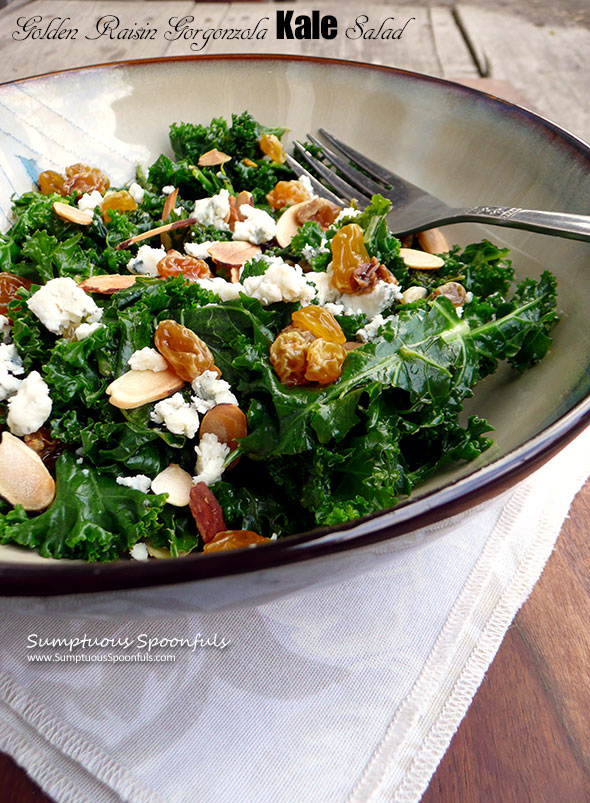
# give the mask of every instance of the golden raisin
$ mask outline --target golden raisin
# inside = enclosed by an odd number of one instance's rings
[[[340,207],[324,198],[313,198],[307,203],[296,210],[296,221],[300,226],[307,221],[316,221],[324,230],[334,223],[341,211]]]
[[[270,539],[262,536],[253,531],[245,530],[226,530],[217,533],[212,540],[205,544],[203,548],[203,552],[212,552],[243,548],[251,545],[270,541]]]
[[[67,195],[65,188],[65,179],[63,175],[52,170],[48,170],[41,173],[38,178],[38,183],[41,194],[47,195],[55,193],[63,196]]]
[[[310,331],[289,327],[279,334],[270,348],[270,361],[281,382],[286,385],[301,385],[306,383],[305,374],[307,363],[307,351],[314,338]]]
[[[194,282],[198,279],[212,276],[211,272],[206,262],[200,259],[182,254],[175,250],[169,250],[165,257],[158,262],[157,269],[160,276],[165,277],[182,276],[186,281]]]
[[[332,283],[337,290],[344,293],[350,293],[354,291],[351,280],[356,270],[361,266],[371,261],[365,246],[363,231],[358,224],[353,223],[344,226],[337,232],[331,242],[331,247],[333,258],[333,274]]]
[[[322,384],[330,383],[339,378],[342,372],[342,368],[347,352],[341,345],[318,338],[311,343],[307,352],[307,364],[305,374],[305,379],[309,381],[316,381]]]
[[[119,212],[125,212],[137,210],[137,203],[128,191],[122,189],[121,191],[113,192],[105,196],[100,206],[105,222],[109,222],[111,218],[108,212],[112,210]]]
[[[74,191],[80,194],[89,193],[96,190],[103,194],[109,188],[110,182],[107,176],[100,170],[81,163],[77,163],[66,167],[65,172],[66,179],[64,184],[65,192],[62,194],[68,195]]]
[[[213,355],[206,344],[191,330],[172,320],[164,320],[158,324],[154,340],[156,348],[177,374],[183,379],[190,382],[207,370],[213,370],[220,374],[214,363]]]
[[[264,154],[270,157],[273,162],[283,164],[286,160],[286,154],[283,146],[277,136],[273,134],[263,134],[259,141],[259,147]]]
[[[308,330],[315,336],[334,343],[343,344],[347,341],[341,327],[333,315],[327,310],[322,307],[314,305],[309,305],[292,313],[292,321],[297,327]]]
[[[285,181],[281,179],[275,186],[272,191],[267,194],[266,198],[270,206],[274,209],[280,209],[310,199],[310,195],[300,181],[296,180]]]
[[[466,302],[466,291],[462,284],[455,282],[448,282],[438,287],[432,292],[431,297],[442,296],[449,298],[449,299],[455,307],[460,307]]]
[[[8,303],[17,297],[18,290],[23,287],[29,289],[32,285],[31,281],[23,277],[17,276],[8,272],[2,272],[0,275],[0,314],[8,316]]]

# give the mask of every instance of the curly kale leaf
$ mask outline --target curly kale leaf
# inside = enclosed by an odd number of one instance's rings
[[[215,194],[223,187],[234,193],[246,190],[252,193],[256,205],[264,204],[266,194],[271,192],[278,180],[292,178],[291,170],[285,165],[266,161],[259,145],[262,134],[274,134],[280,138],[286,130],[281,127],[268,127],[260,124],[247,112],[238,115],[233,113],[230,126],[223,118],[214,118],[208,126],[190,123],[173,124],[170,129],[170,142],[177,161],[176,165],[165,157],[161,157],[150,171],[150,181],[160,188],[166,184],[180,186],[193,197]],[[233,158],[221,168],[196,168],[200,156],[214,147]]]
[[[473,329],[471,335],[480,357],[486,363],[487,371],[494,369],[499,360],[507,360],[520,372],[539,361],[547,352],[551,344],[550,331],[559,319],[555,311],[556,299],[556,278],[545,270],[537,283],[532,279],[525,279],[518,286],[512,299],[498,306],[495,318]]]
[[[91,466],[79,464],[73,455],[65,453],[58,459],[56,467],[56,497],[47,510],[37,516],[29,515],[19,506],[5,516],[0,523],[0,542],[15,543],[38,551],[44,557],[79,559],[91,561],[105,561],[114,560],[123,555],[137,542],[157,533],[162,526],[157,516],[164,507],[166,495],[146,494],[120,485],[111,477],[99,473]]]
[[[286,129],[281,127],[268,127],[260,124],[247,111],[240,114],[232,114],[231,127],[222,117],[214,118],[208,126],[191,123],[174,123],[170,128],[170,140],[176,159],[187,158],[195,164],[203,153],[215,148],[229,155],[252,159],[262,157],[258,142],[263,134],[274,134],[280,139]]]

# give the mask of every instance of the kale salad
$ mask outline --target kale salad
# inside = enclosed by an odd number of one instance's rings
[[[11,228],[0,237],[0,417],[0,542],[33,549],[46,557],[101,561],[171,557],[254,545],[319,526],[334,526],[394,506],[430,475],[452,462],[473,460],[491,445],[489,424],[478,416],[460,417],[476,383],[506,361],[520,373],[545,356],[556,320],[556,281],[549,272],[516,283],[507,251],[487,241],[450,249],[440,231],[426,232],[400,243],[385,222],[390,202],[376,195],[368,208],[340,207],[317,195],[308,177],[296,178],[286,161],[281,128],[264,127],[246,112],[206,124],[178,123],[169,128],[173,159],[163,154],[147,170],[139,166],[134,182],[114,189],[100,167],[77,164],[40,174],[36,188],[13,200]]]

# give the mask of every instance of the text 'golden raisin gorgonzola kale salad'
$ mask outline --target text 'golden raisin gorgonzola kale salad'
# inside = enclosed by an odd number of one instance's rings
[[[183,555],[194,550],[216,551],[256,544],[317,526],[336,525],[395,505],[425,478],[451,461],[472,460],[490,445],[487,422],[475,416],[459,424],[463,400],[472,395],[473,386],[505,360],[521,372],[547,353],[555,314],[555,278],[548,272],[513,287],[513,270],[506,251],[486,242],[448,249],[437,233],[401,245],[385,224],[390,203],[377,195],[366,210],[339,207],[315,195],[308,178],[296,179],[285,161],[281,129],[261,126],[247,112],[206,125],[174,123],[169,131],[175,161],[163,155],[127,188],[112,189],[101,169],[80,164],[40,174],[37,189],[14,200],[12,228],[0,238],[1,363],[0,541],[34,549],[44,556],[98,561]]]

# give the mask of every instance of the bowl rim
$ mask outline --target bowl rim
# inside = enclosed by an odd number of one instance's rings
[[[53,596],[176,584],[248,573],[308,560],[385,541],[443,520],[491,499],[534,471],[566,445],[590,423],[590,394],[551,424],[516,448],[463,478],[448,483],[417,498],[405,500],[397,506],[332,528],[318,528],[270,542],[263,547],[208,554],[194,553],[180,559],[99,563],[61,562],[23,563],[0,561],[0,596]],[[566,143],[590,169],[590,146],[574,134],[529,109],[473,87],[446,79],[398,68],[351,60],[282,54],[206,54],[201,55],[160,57],[110,62],[54,71],[0,83],[0,94],[5,87],[56,77],[105,69],[131,68],[179,62],[299,62],[381,72],[419,82],[440,85],[449,91],[468,95],[539,126],[545,134]],[[34,582],[34,595],[25,583]]]

